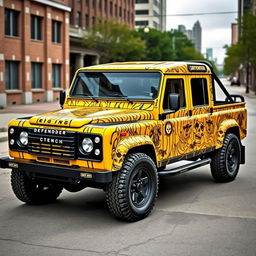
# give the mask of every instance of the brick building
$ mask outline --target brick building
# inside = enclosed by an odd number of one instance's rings
[[[68,88],[69,84],[69,17],[71,9],[69,6],[69,0],[57,0],[53,1],[45,0],[0,0],[0,97],[0,105],[5,106],[8,104],[16,104],[49,101],[58,98],[59,90]]]
[[[125,23],[129,24],[130,28],[134,28],[134,0],[21,0],[0,0],[0,43],[0,106],[5,106],[8,104],[15,104],[51,101],[58,98],[60,90],[69,88],[70,79],[78,68],[99,63],[99,54],[92,50],[85,48],[82,42],[82,38],[86,32],[86,30],[96,22],[97,17],[109,19],[113,19],[120,23]]]
[[[77,68],[84,66],[88,66],[99,63],[99,56],[97,52],[87,49],[83,46],[82,39],[87,28],[89,28],[95,23],[98,18],[112,19],[120,23],[124,23],[128,24],[130,28],[134,28],[134,20],[135,4],[134,0],[70,0],[70,6],[72,9],[70,17],[70,74],[72,78]]]

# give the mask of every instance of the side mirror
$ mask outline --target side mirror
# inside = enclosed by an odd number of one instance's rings
[[[59,102],[62,109],[65,102],[66,97],[66,93],[63,89],[63,91],[60,91]]]
[[[180,109],[180,95],[175,93],[172,93],[168,95],[169,111],[159,114],[159,119],[162,120],[166,119],[167,115],[172,114],[170,113],[174,113]]]
[[[176,111],[180,109],[180,95],[175,93],[172,93],[168,95],[169,105],[169,109],[172,111]]]

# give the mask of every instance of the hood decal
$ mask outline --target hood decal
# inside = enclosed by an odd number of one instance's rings
[[[48,112],[35,116],[30,119],[31,124],[56,126],[69,127],[78,128],[88,124],[112,123],[129,122],[143,120],[153,120],[153,115],[151,111],[136,110],[122,109],[112,109],[108,110],[100,108],[81,108],[75,109],[65,109],[54,111]]]

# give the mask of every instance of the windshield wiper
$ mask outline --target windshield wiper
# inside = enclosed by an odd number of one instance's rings
[[[92,99],[97,103],[98,103],[98,99],[93,96],[89,95],[85,95],[88,97],[91,99]]]
[[[118,97],[126,100],[130,103],[133,104],[133,101],[132,100],[128,98],[129,97],[125,95],[121,95],[117,93],[115,93],[110,96],[113,96]]]
[[[98,103],[98,99],[91,95],[87,95],[80,93],[82,94],[77,93],[73,96],[82,96],[87,97],[94,100],[97,104]]]

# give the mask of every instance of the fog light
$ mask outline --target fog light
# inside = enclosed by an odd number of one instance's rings
[[[14,128],[11,128],[9,132],[11,133],[9,134],[14,134]]]
[[[94,141],[95,143],[99,143],[100,142],[100,138],[99,137],[95,137]]]
[[[14,139],[11,139],[10,141],[10,145],[14,145],[15,142]]]
[[[98,155],[96,156],[100,155],[100,150],[99,149],[95,149],[94,153],[96,154],[94,155]]]

